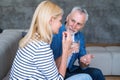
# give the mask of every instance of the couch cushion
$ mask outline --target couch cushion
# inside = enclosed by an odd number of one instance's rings
[[[112,75],[120,75],[120,61],[119,63],[120,59],[120,46],[109,46],[105,48],[107,49],[105,50],[109,51],[112,55],[113,60],[112,63]]]
[[[90,63],[90,67],[93,67],[101,69],[104,75],[111,75],[112,71],[111,73],[112,66],[111,68],[112,62],[112,54],[107,51],[105,47],[97,46],[90,46],[86,48],[87,52],[89,52],[89,53],[94,55],[95,56],[92,60],[91,65]],[[107,66],[107,70],[106,68]]]
[[[91,67],[95,67],[101,69],[104,75],[111,75],[112,71],[111,72],[112,66],[112,54],[106,51],[91,51],[90,53],[94,55],[95,56],[92,60],[90,65]]]
[[[111,53],[108,51],[107,51],[105,47],[95,46],[88,46],[90,47],[86,47],[87,52],[89,52],[89,53],[94,55],[95,56],[92,60],[90,66],[91,67],[97,68],[102,70],[103,74],[106,75],[111,75],[112,73],[111,69],[112,71],[112,53]],[[78,60],[76,60],[74,64],[77,65],[78,65]]]
[[[115,51],[120,52],[120,46],[109,46],[105,48],[107,49],[105,50],[112,52],[110,51],[114,52]]]
[[[88,46],[90,47],[86,47],[86,49],[88,52],[91,51],[105,51],[107,50],[103,47],[97,46]]]
[[[116,51],[112,52],[113,61],[112,62],[112,75],[120,75],[120,52]]]

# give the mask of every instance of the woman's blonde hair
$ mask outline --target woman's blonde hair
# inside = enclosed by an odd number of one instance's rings
[[[63,10],[57,5],[54,3],[50,1],[46,0],[46,1],[41,2],[37,7],[34,13],[30,28],[28,32],[24,38],[22,39],[21,40],[19,44],[19,47],[24,47],[31,39],[34,40],[34,39],[41,40],[45,42],[50,44],[52,40],[52,36],[53,32],[52,34],[52,29],[49,23],[50,20],[53,16],[53,18],[57,18],[59,16],[63,14]]]

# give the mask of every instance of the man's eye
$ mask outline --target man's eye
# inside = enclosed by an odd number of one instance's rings
[[[76,21],[72,20],[70,21],[74,22]]]
[[[62,20],[59,21],[62,22]]]
[[[79,23],[77,23],[77,25],[82,25]]]

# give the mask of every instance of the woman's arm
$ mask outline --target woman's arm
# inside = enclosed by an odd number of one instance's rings
[[[62,76],[65,76],[66,68],[68,56],[71,54],[69,53],[72,53],[71,45],[72,41],[72,38],[70,33],[68,32],[63,32],[62,43],[62,48],[63,52],[62,50],[61,62],[59,66],[59,71]]]

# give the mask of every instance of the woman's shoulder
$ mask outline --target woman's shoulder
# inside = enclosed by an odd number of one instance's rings
[[[48,53],[46,54],[50,53],[51,55],[52,50],[50,49],[50,45],[48,43],[41,41],[31,41],[28,45],[28,47],[32,47],[35,52],[35,54],[39,54],[37,55],[41,54],[45,54]]]
[[[35,40],[31,41],[28,43],[34,47],[38,48],[46,46],[47,47],[51,46],[47,43],[43,41],[42,41]]]

